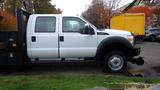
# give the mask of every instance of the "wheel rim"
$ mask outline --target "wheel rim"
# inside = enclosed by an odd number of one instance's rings
[[[118,70],[122,69],[122,68],[124,64],[124,60],[122,56],[118,55],[113,55],[109,58],[108,63],[108,65],[110,69],[114,71],[118,71]]]

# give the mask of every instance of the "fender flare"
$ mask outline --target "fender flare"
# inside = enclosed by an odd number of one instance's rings
[[[97,60],[101,59],[102,55],[102,51],[103,51],[105,47],[115,43],[118,43],[124,45],[128,50],[129,51],[133,49],[133,46],[132,45],[126,38],[118,36],[111,36],[113,37],[109,37],[101,41],[99,45],[98,46],[96,54],[96,60]]]

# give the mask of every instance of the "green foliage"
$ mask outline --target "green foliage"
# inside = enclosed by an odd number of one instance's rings
[[[155,15],[158,17],[158,25],[160,28],[160,5],[156,6],[156,7],[154,11]]]
[[[148,84],[152,83],[157,84],[155,83],[160,83],[160,81],[155,79],[134,78],[132,77],[117,76],[94,74],[79,74],[81,75],[75,74],[58,74],[50,75],[52,74],[49,74],[45,75],[38,75],[20,76],[22,75],[16,76],[0,76],[0,90],[84,90],[90,88],[97,87],[95,86],[101,87],[112,88],[110,89],[123,87],[128,83],[145,83],[146,81],[146,80],[151,82]]]
[[[109,11],[108,7],[106,7],[104,0],[93,0],[91,4],[90,5],[87,10],[82,13],[82,17],[89,21],[90,22],[98,28],[105,28],[108,23],[107,22],[109,18],[108,15],[109,17],[108,13],[109,15]]]
[[[31,0],[29,1],[31,4],[31,1],[34,1],[36,9],[36,12],[42,14],[57,14],[62,13],[62,10],[58,8],[57,10],[55,7],[55,5],[53,5],[49,2],[52,0]]]
[[[93,0],[91,4],[89,6],[82,14],[83,17],[97,27],[97,28],[102,29],[107,27],[110,26],[110,18],[117,15],[118,13],[113,9],[117,8],[121,1],[122,0]]]
[[[14,16],[16,12],[17,7],[18,8],[21,7],[21,4],[19,0],[5,0],[4,5],[5,10],[8,11],[8,12],[13,14]]]
[[[56,14],[54,13],[58,14],[56,13],[62,13],[62,10],[58,8],[57,10],[55,7],[55,5],[53,5],[49,2],[52,0],[25,0],[28,2],[26,3],[27,5],[28,12],[29,10],[31,13],[32,7],[31,2],[33,1],[35,5],[36,11],[38,14],[45,14],[43,13],[48,14]],[[21,4],[20,0],[6,0],[4,4],[4,6],[5,10],[15,15],[16,13],[15,12],[17,8],[21,8],[22,6],[22,2]]]

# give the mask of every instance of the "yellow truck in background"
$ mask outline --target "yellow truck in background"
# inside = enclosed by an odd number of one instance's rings
[[[145,14],[141,13],[135,13],[137,14],[130,13],[126,13],[112,18],[111,17],[110,24],[110,28],[113,29],[124,30],[134,33],[135,36],[144,36],[145,34]]]

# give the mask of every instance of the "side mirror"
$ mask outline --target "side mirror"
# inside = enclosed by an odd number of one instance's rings
[[[94,29],[89,25],[87,23],[81,33],[83,34],[87,34],[94,35],[95,34]]]

